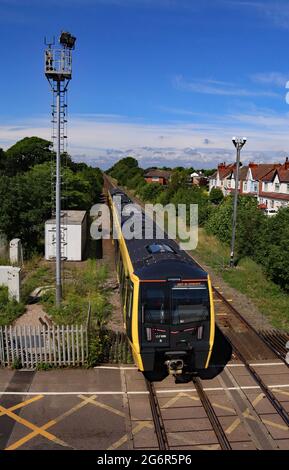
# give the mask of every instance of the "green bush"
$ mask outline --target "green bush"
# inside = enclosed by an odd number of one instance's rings
[[[266,216],[258,209],[256,198],[248,196],[243,196],[238,198],[237,218],[236,241],[236,248],[239,256],[250,256],[254,257],[257,249],[265,232],[266,222]],[[205,226],[206,230],[210,233],[217,236],[219,240],[230,244],[232,233],[233,199],[232,197],[227,197],[219,206],[214,208]]]
[[[190,204],[194,204],[198,205],[198,223],[202,226],[206,222],[208,215],[209,208],[208,203],[208,198],[205,192],[200,188],[195,186],[191,188],[189,187],[179,188],[171,198],[171,202],[176,205],[181,204],[186,204],[187,208],[187,223],[189,223]]]
[[[89,344],[89,348],[87,364],[88,367],[92,367],[104,361],[109,345],[110,338],[108,333],[105,330],[93,329],[90,331]]]
[[[23,303],[19,303],[15,300],[10,300],[8,294],[8,288],[6,287],[0,286],[0,326],[10,325],[14,321],[25,311],[25,307]]]
[[[12,367],[13,370],[18,370],[22,368],[22,365],[20,357],[16,357],[13,362],[11,367]]]
[[[108,292],[105,287],[105,283],[107,279],[107,267],[104,265],[99,266],[94,259],[88,260],[83,270],[75,269],[72,273],[71,279],[67,279],[64,288],[62,305],[56,308],[54,298],[55,294],[54,290],[46,292],[42,297],[42,303],[45,309],[52,317],[57,324],[84,324],[87,319],[88,309],[89,303],[91,306],[91,327],[103,327],[108,321],[111,314],[111,307],[108,297]]]
[[[36,369],[38,371],[47,371],[53,369],[53,365],[48,363],[42,362],[41,362],[37,364]]]
[[[163,186],[158,183],[146,183],[138,189],[138,193],[142,200],[146,202],[152,202],[152,203],[156,202],[159,196],[164,190]]]
[[[222,190],[219,188],[212,188],[209,195],[209,199],[211,203],[215,204],[219,204],[223,201],[224,197]]]

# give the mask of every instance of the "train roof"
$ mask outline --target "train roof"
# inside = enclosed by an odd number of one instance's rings
[[[130,240],[126,239],[126,244],[135,274],[142,280],[166,280],[171,279],[190,280],[194,279],[203,280],[207,280],[207,274],[183,249],[182,251],[175,240],[169,239],[167,234],[165,234],[165,239],[160,239],[154,236],[151,240],[144,237],[144,224],[146,216],[141,210],[142,224],[142,233],[140,238],[134,238]],[[121,204],[122,210],[129,203],[134,203],[124,192],[118,189],[112,189],[110,192],[111,196],[120,196],[122,201]],[[122,214],[121,217],[121,223],[122,227],[125,222],[131,218]],[[156,225],[153,221],[153,234],[156,234]]]

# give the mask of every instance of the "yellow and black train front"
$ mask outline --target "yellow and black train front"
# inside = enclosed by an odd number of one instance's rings
[[[167,238],[163,239],[154,238],[149,240],[144,237],[136,239],[124,239],[121,228],[128,216],[121,216],[117,223],[119,227],[118,240],[114,240],[117,270],[122,300],[125,326],[128,338],[130,342],[135,363],[141,371],[154,371],[166,367],[170,373],[177,374],[188,372],[197,372],[208,367],[214,340],[215,325],[211,283],[208,275],[185,251],[181,250],[176,242]],[[122,208],[131,202],[129,198],[118,190],[110,190],[110,202],[113,213],[114,209],[112,196],[116,194],[122,198]]]

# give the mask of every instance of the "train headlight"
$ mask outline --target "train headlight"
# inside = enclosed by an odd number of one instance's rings
[[[203,328],[204,328],[203,326],[199,326],[197,330],[197,339],[200,340],[202,339],[203,335]]]

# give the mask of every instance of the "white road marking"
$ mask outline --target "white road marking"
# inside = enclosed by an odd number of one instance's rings
[[[104,369],[111,370],[109,369],[116,370],[138,370],[136,366],[129,366],[131,367],[123,366],[97,366],[93,368],[96,369]]]
[[[150,393],[147,391],[126,391],[128,392],[120,391],[93,391],[87,391],[65,392],[45,392],[41,391],[33,392],[28,391],[26,392],[12,392],[0,391],[0,395],[33,395],[56,396],[73,396],[82,394],[83,395],[122,395],[126,393],[130,395],[146,395]],[[257,390],[261,388],[257,385],[252,386],[228,387],[204,387],[204,391],[213,391],[236,390]],[[156,392],[157,394],[164,393],[179,393],[196,392],[196,389],[192,388],[182,389],[173,388],[175,389],[157,389]],[[273,385],[268,385],[268,388],[289,388],[289,384],[281,384],[277,385],[275,384]]]
[[[248,365],[257,367],[262,366],[272,366],[281,365],[285,365],[284,362],[276,362],[272,363],[251,363]],[[226,367],[245,367],[245,364],[237,363],[235,364],[227,364]]]

